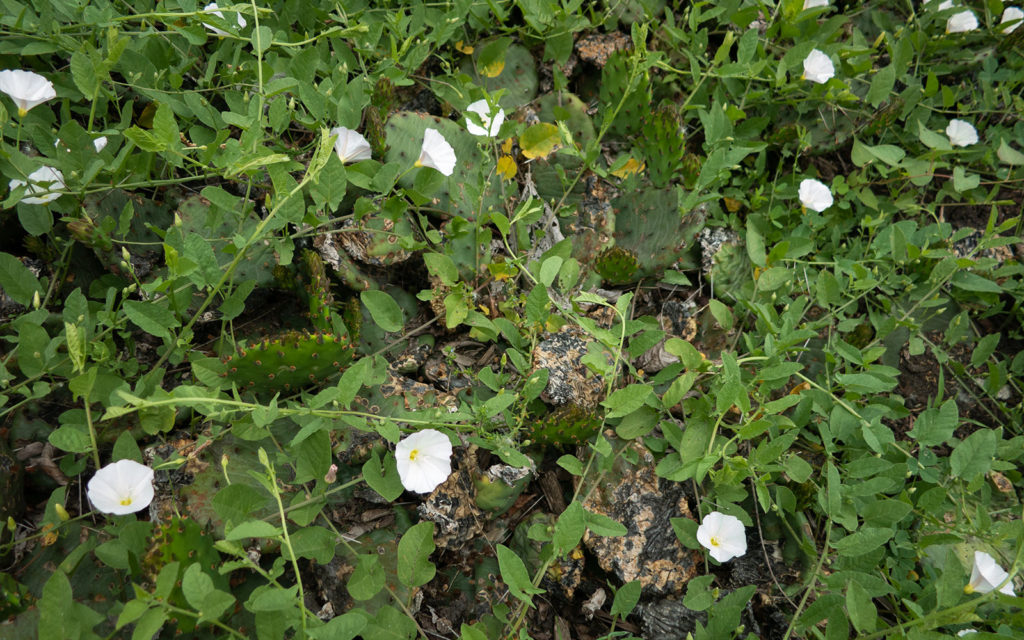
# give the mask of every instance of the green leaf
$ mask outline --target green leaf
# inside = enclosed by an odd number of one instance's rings
[[[570,473],[576,476],[583,476],[583,466],[581,461],[573,455],[566,454],[560,457],[556,462],[557,464]]]
[[[953,168],[953,189],[959,193],[976,188],[980,183],[980,176],[975,173],[968,174],[961,165]]]
[[[248,538],[277,538],[283,534],[280,528],[262,520],[250,520],[243,522],[226,532],[224,539],[229,541],[233,541]]]
[[[167,146],[174,147],[179,141],[179,130],[175,120],[174,114],[170,106],[165,103],[159,103],[153,118],[153,124],[152,129],[155,137]]]
[[[354,611],[333,617],[324,627],[308,630],[309,636],[315,640],[352,640],[360,634],[366,627],[368,623],[367,618]]]
[[[606,417],[610,419],[625,416],[640,408],[653,391],[651,385],[637,384],[631,384],[626,387],[615,391],[611,394],[601,404],[610,410]]]
[[[403,315],[400,306],[390,295],[383,291],[377,290],[367,290],[360,293],[360,299],[367,308],[376,324],[385,331],[394,332],[401,330],[403,323]]]
[[[354,599],[362,601],[369,600],[384,588],[386,580],[386,576],[378,558],[375,554],[360,554],[358,558],[357,566],[351,575],[346,586],[350,594]]]
[[[271,29],[265,25],[261,25],[258,29],[253,30],[251,38],[253,48],[256,53],[261,53],[267,50],[271,45],[273,38],[273,33]]]
[[[686,548],[693,549],[699,549],[701,546],[696,538],[697,531],[699,526],[697,522],[690,518],[678,517],[672,517],[670,523],[677,538]]]
[[[711,583],[714,578],[714,575],[705,575],[691,579],[687,584],[686,594],[683,599],[683,605],[688,608],[695,611],[703,611],[708,609],[714,602],[714,598],[711,587]]]
[[[948,137],[928,129],[920,119],[918,122],[918,139],[926,146],[931,149],[948,150],[952,149]]]
[[[398,498],[404,490],[398,475],[393,452],[388,452],[384,462],[386,474],[382,472],[380,459],[377,454],[373,453],[370,459],[362,467],[363,478],[369,486],[386,500],[390,502]]]
[[[526,129],[520,137],[519,142],[522,153],[525,158],[530,159],[548,156],[560,141],[559,131],[557,125],[542,122],[533,125]]]
[[[428,253],[423,253],[423,259],[429,273],[439,278],[444,285],[453,286],[458,282],[458,270],[454,262],[449,256],[438,253]]]
[[[997,157],[1004,163],[1014,165],[1020,165],[1024,164],[1024,154],[1008,145],[1005,139],[1001,139],[1000,144],[997,150]]]
[[[516,598],[529,606],[533,606],[531,595],[544,593],[544,590],[533,586],[524,563],[513,551],[504,545],[498,544],[495,549],[503,582],[509,587],[509,592]]]
[[[995,431],[988,429],[982,429],[971,434],[959,444],[955,448],[950,458],[950,469],[953,476],[960,477],[966,480],[970,480],[979,475],[987,473],[991,469],[992,461],[996,453],[997,445],[997,435]]]
[[[617,521],[605,515],[591,512],[585,510],[585,517],[586,525],[596,536],[611,537],[625,536],[628,531],[626,527]]]
[[[304,558],[316,561],[317,564],[326,565],[333,559],[337,540],[333,532],[325,528],[317,526],[308,526],[289,533],[289,537],[294,554],[297,558]],[[286,548],[282,546],[282,553],[288,560],[292,559]]]
[[[124,136],[145,152],[159,152],[166,149],[166,143],[157,138],[154,134],[133,125],[124,131]]]
[[[72,637],[71,630],[68,625],[72,624],[69,613],[73,605],[71,584],[66,574],[62,571],[56,569],[46,581],[42,590],[42,597],[38,604],[39,611],[38,638],[65,638]]]
[[[846,601],[846,608],[853,626],[861,633],[867,633],[874,630],[877,619],[877,609],[868,592],[856,581],[850,581],[847,586]]]
[[[435,544],[433,539],[434,529],[434,523],[430,521],[423,521],[409,528],[400,540],[397,549],[397,574],[400,582],[409,587],[419,587],[429,582],[436,573],[436,568],[429,558],[435,549]]]
[[[45,293],[40,283],[31,271],[14,256],[0,251],[0,286],[12,300],[26,307],[30,307],[35,293],[39,293],[41,297]]]
[[[907,434],[913,437],[923,446],[929,447],[943,444],[950,438],[958,425],[958,409],[955,399],[949,399],[938,408],[931,408],[924,411],[916,418],[913,427]]]
[[[217,619],[235,602],[235,598],[229,594],[219,590],[215,586],[211,577],[203,571],[199,564],[191,564],[182,576],[182,591],[186,599],[193,608],[200,612],[201,616],[206,619]]]
[[[855,532],[837,541],[833,545],[840,555],[852,557],[866,554],[873,551],[892,538],[894,532],[891,528],[863,527]]]
[[[877,72],[872,79],[869,89],[866,95],[865,99],[873,108],[877,108],[881,103],[887,100],[894,86],[896,77],[896,70],[894,66],[890,64]]]
[[[87,46],[86,50],[79,50],[74,52],[71,57],[70,65],[72,80],[81,93],[88,99],[95,97],[103,79],[94,65],[90,55],[91,47]]]
[[[951,283],[957,287],[969,291],[977,292],[1002,293],[1003,290],[1001,286],[993,281],[976,274],[964,271],[959,271],[952,276]]]
[[[169,339],[171,336],[169,328],[180,326],[180,323],[173,313],[166,307],[164,302],[146,302],[127,300],[124,304],[124,311],[129,320],[151,335]]]
[[[586,512],[579,502],[573,501],[559,516],[555,526],[553,538],[556,554],[560,556],[569,552],[579,544],[586,530]]]
[[[634,580],[624,584],[616,591],[610,610],[610,615],[614,617],[625,618],[631,613],[637,604],[641,595],[642,588],[639,580]]]
[[[715,299],[709,300],[709,309],[712,315],[721,327],[726,330],[731,329],[734,323],[733,315],[728,306]],[[762,278],[768,273],[767,271],[762,274]]]

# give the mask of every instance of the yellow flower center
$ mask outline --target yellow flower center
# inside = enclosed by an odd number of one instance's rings
[[[409,452],[409,460],[414,462],[419,453],[418,449],[415,449]]]
[[[975,590],[975,588],[973,584],[968,583],[964,588],[963,590],[965,594],[972,594]]]
[[[124,506],[128,506],[132,504],[132,499],[130,496],[126,496],[120,500],[120,505]]]
[[[28,112],[28,110],[22,107],[19,107],[18,114],[19,112],[19,117],[24,118],[25,116]]]
[[[721,546],[718,538],[714,536],[710,538],[710,544],[715,547]]]

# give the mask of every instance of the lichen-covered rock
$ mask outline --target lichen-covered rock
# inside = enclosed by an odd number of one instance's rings
[[[587,511],[607,516],[627,527],[627,535],[619,537],[599,537],[587,532],[582,541],[597,558],[602,569],[614,573],[624,583],[639,579],[645,596],[681,594],[687,582],[697,574],[703,558],[699,552],[687,549],[678,541],[670,522],[673,517],[692,518],[682,484],[668,481],[656,476],[653,455],[640,444],[629,444],[641,461],[635,466],[626,461],[625,456],[618,456],[611,471],[603,476],[597,486],[583,488],[586,498],[582,504]]]
[[[581,60],[591,63],[602,68],[607,62],[609,56],[617,51],[623,51],[629,49],[631,45],[630,37],[619,31],[614,31],[610,33],[594,33],[581,38],[576,42],[575,49]]]
[[[416,510],[421,519],[432,521],[437,525],[434,540],[438,548],[451,551],[460,549],[482,532],[485,518],[476,503],[476,489],[471,475],[466,469],[456,469],[444,483],[437,487]]]
[[[588,353],[588,343],[596,342],[577,327],[568,324],[558,332],[537,344],[533,351],[533,358],[534,371],[545,369],[549,372],[548,385],[540,397],[546,402],[556,405],[561,405],[571,402],[585,408],[591,408],[597,405],[603,390],[603,380],[592,373],[583,362],[583,357]]]

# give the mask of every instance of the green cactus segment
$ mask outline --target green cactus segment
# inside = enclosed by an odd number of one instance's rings
[[[619,138],[629,138],[639,134],[644,121],[650,113],[651,89],[648,77],[644,74],[635,87],[630,91],[630,52],[615,52],[609,58],[602,70],[602,80],[600,88],[600,103],[606,107],[602,112],[605,118],[614,116],[608,132]],[[614,115],[614,109],[625,96],[625,101],[620,111]]]
[[[473,480],[476,491],[476,506],[482,510],[492,512],[496,515],[500,515],[512,507],[518,497],[522,494],[532,477],[532,473],[528,468],[518,469],[504,465],[495,465],[482,474],[474,472]]]
[[[114,189],[103,193],[86,196],[81,207],[81,217],[68,221],[68,228],[76,240],[93,249],[101,263],[116,274],[125,275],[120,265],[122,258],[122,248],[126,248],[134,258],[141,258],[153,262],[158,261],[162,253],[161,245],[162,237],[155,231],[168,228],[172,224],[174,198],[170,197],[164,202],[158,203],[118,189]]]
[[[252,228],[259,224],[259,220],[255,213],[250,211],[240,220],[234,214],[226,213],[201,196],[194,195],[187,198],[180,203],[175,213],[177,219],[173,229],[179,229],[183,240],[194,234],[208,241],[220,267],[224,268],[234,259],[237,249],[232,241],[236,234]],[[235,282],[251,281],[262,287],[273,286],[275,282],[274,270],[277,263],[271,246],[258,243],[251,246],[236,267],[232,277]],[[166,240],[171,243],[173,238],[170,229]]]
[[[330,281],[326,274],[323,261],[320,255],[314,251],[308,249],[303,251],[302,256],[303,263],[309,279],[306,286],[308,298],[310,322],[317,331],[328,332],[333,330],[331,309],[334,303],[334,297],[330,290]]]
[[[473,58],[467,58],[461,66],[463,72],[469,75],[474,83],[484,87],[488,92],[493,93],[501,89],[506,91],[499,101],[500,106],[507,111],[511,111],[532,101],[537,94],[538,82],[536,63],[529,50],[519,44],[512,44],[504,51],[504,65],[499,73],[493,77],[481,75],[476,66],[481,52],[485,50],[487,43],[475,47]]]
[[[679,193],[675,188],[630,192],[616,198],[611,202],[615,215],[615,246],[636,256],[640,266],[629,278],[634,282],[645,277],[653,276],[670,267],[686,256],[694,245],[695,236],[703,225],[703,216],[698,211],[684,216],[680,212]]]
[[[694,189],[702,167],[702,159],[697,155],[693,153],[686,153],[682,159],[680,170],[683,184],[688,189]]]
[[[633,278],[640,266],[636,254],[620,247],[610,247],[600,254],[595,262],[595,270],[605,281],[611,284],[624,284],[632,282]]]
[[[566,92],[547,93],[538,100],[538,116],[542,122],[563,122],[570,132],[576,145],[581,149],[585,148],[595,137],[595,130],[591,118],[587,112],[587,105],[574,94]]]
[[[637,142],[645,157],[649,176],[653,184],[659,188],[665,188],[670,182],[681,167],[685,149],[685,145],[677,111],[672,104],[663,104],[646,119]]]
[[[394,87],[391,81],[383,77],[378,80],[371,95],[371,102],[364,112],[365,131],[367,140],[370,144],[375,157],[383,157],[388,149],[385,134],[385,126],[394,101]]]
[[[734,298],[741,295],[752,295],[753,285],[753,267],[743,242],[736,232],[718,227],[703,229],[698,236],[702,255],[702,271],[710,278],[715,294],[720,297]]]
[[[595,413],[574,405],[563,405],[552,412],[543,419],[535,422],[529,430],[527,436],[531,442],[540,445],[581,445],[595,435],[601,427],[601,420]]]
[[[236,353],[221,360],[227,369],[220,376],[234,383],[240,388],[261,392],[288,391],[318,383],[329,377],[342,371],[352,360],[354,349],[347,336],[325,333],[311,333],[295,331],[246,347],[240,347]]]
[[[478,146],[478,140],[457,123],[450,120],[413,112],[398,112],[391,115],[386,126],[389,148],[385,158],[386,162],[398,164],[403,171],[411,168],[420,156],[425,129],[430,128],[437,130],[453,148],[457,160],[453,174],[442,179],[440,189],[435,193],[422,195],[438,197],[438,201],[430,205],[432,209],[439,209],[450,214],[460,216],[470,221],[475,220],[478,212],[501,208],[503,202],[500,190],[500,180],[492,171],[491,163],[486,162]],[[420,169],[411,172],[401,180],[404,187],[413,188],[418,171],[425,171],[430,169]]]

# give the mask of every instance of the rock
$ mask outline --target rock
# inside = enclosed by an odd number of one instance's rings
[[[547,369],[549,373],[548,385],[540,397],[546,402],[556,405],[562,405],[570,402],[586,408],[591,408],[597,405],[603,391],[603,379],[592,374],[583,361],[588,352],[588,343],[596,342],[577,327],[568,325],[538,344],[532,353],[534,370]]]
[[[693,518],[682,485],[657,477],[652,454],[640,444],[629,444],[641,461],[635,466],[626,461],[623,455],[618,456],[610,472],[602,476],[600,485],[587,492],[583,505],[588,511],[608,516],[627,527],[627,535],[619,537],[599,537],[587,532],[582,539],[605,571],[614,572],[622,583],[639,580],[646,596],[681,594],[688,581],[696,575],[704,557],[699,552],[687,549],[678,541],[670,522],[673,517]]]

